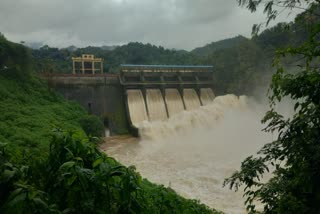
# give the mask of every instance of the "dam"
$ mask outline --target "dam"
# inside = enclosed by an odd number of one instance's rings
[[[190,111],[184,111],[171,116],[166,121],[146,121],[139,125],[140,138],[121,139],[115,136],[113,140],[108,139],[100,148],[109,155],[127,166],[135,166],[142,176],[153,182],[170,187],[183,196],[192,199],[198,199],[210,207],[217,209],[229,214],[247,213],[244,204],[243,191],[235,192],[223,187],[223,181],[239,168],[240,164],[245,158],[254,153],[265,144],[272,140],[272,134],[261,132],[263,125],[259,123],[264,113],[264,107],[248,97],[229,94],[228,95],[218,96],[209,104]],[[176,110],[182,109],[181,105],[177,105]],[[147,116],[145,112],[141,115]]]
[[[121,66],[120,79],[120,83],[123,87],[125,94],[125,102],[128,115],[128,120],[133,129],[136,128],[145,121],[162,121],[166,120],[174,115],[186,110],[188,111],[196,109],[212,102],[215,96],[213,90],[213,66],[190,66],[168,65],[138,65],[126,64]]]
[[[90,67],[80,68],[80,72],[74,72],[71,74],[58,74],[54,73],[42,75],[48,82],[48,86],[59,92],[68,100],[76,101],[86,108],[88,112],[98,115],[104,119],[112,135],[122,134],[128,130],[135,136],[139,136],[138,126],[145,121],[162,121],[167,120],[171,117],[184,111],[188,111],[193,110],[212,102],[215,96],[214,91],[214,74],[212,66],[192,66],[170,65],[142,65],[124,64],[119,66],[119,73],[112,73],[94,72],[98,70]]]
[[[246,97],[240,97],[233,95],[215,96],[214,72],[212,66],[187,66],[121,65],[119,73],[69,74],[53,74],[46,77],[50,87],[61,92],[67,99],[79,102],[89,111],[100,116],[108,118],[110,132],[114,135],[118,135],[120,128],[119,123],[123,123],[132,134],[140,137],[121,141],[122,136],[115,136],[106,139],[106,143],[101,145],[101,149],[109,155],[127,166],[135,165],[142,176],[153,182],[170,187],[185,197],[199,200],[209,206],[231,214],[246,213],[243,203],[242,194],[232,192],[222,186],[223,180],[238,168],[238,164],[246,157],[254,152],[265,142],[270,142],[270,136],[262,135],[259,120],[262,116],[261,107],[248,101]]]

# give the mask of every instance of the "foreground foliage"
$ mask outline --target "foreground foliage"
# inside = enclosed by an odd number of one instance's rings
[[[6,152],[5,144],[1,144],[0,155],[0,213],[37,213],[217,213],[197,201],[185,199],[177,195],[173,190],[160,186],[152,184],[147,181],[142,179],[135,171],[134,167],[126,168],[96,149],[96,143],[88,140],[77,133],[64,133],[60,130],[56,130],[51,142],[49,155],[42,159],[34,159],[23,165],[15,165],[10,162],[10,157]]]
[[[104,125],[102,121],[95,115],[87,115],[83,117],[79,121],[82,128],[88,136],[102,136],[104,131]]]
[[[309,30],[309,37],[302,45],[277,51],[278,56],[275,61],[277,68],[277,72],[273,77],[272,83],[270,89],[270,102],[271,110],[268,111],[262,122],[267,123],[266,132],[276,132],[278,136],[276,140],[265,145],[258,153],[256,157],[251,156],[242,161],[241,170],[236,172],[224,182],[236,190],[242,185],[244,185],[244,195],[246,199],[247,210],[251,213],[256,213],[256,202],[260,201],[263,206],[262,213],[320,213],[320,122],[320,79],[319,60],[320,54],[319,49],[320,23],[318,18],[320,15],[320,8],[319,4],[311,4],[312,1],[304,1],[310,3],[308,10],[297,18],[299,21],[304,22]],[[294,114],[287,118],[276,112],[275,108],[277,103],[281,101],[285,97],[290,97],[294,102]],[[298,56],[301,60],[297,62],[300,68],[300,72],[292,73],[284,70],[280,62],[280,58],[288,55]],[[272,3],[276,4],[276,1],[267,1],[271,3],[266,5],[266,10],[270,19],[274,13],[272,7]],[[282,2],[286,8],[293,8],[297,5],[297,1],[287,0]],[[239,1],[247,5],[252,11],[255,7],[251,1]],[[263,180],[263,176],[270,171],[272,172],[272,176],[268,181]]]
[[[0,64],[0,142],[8,144],[7,148],[14,156],[15,161],[23,161],[31,156],[41,156],[46,154],[49,148],[50,132],[55,127],[60,127],[67,130],[76,130],[81,132],[82,130],[79,124],[79,120],[87,115],[84,109],[78,104],[66,101],[48,88],[45,82],[36,77],[32,71],[30,54],[24,46],[7,41],[3,36],[0,36],[0,53],[1,57]]]

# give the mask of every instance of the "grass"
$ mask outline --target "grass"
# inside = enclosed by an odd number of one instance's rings
[[[19,82],[12,79],[0,76],[0,142],[8,143],[8,149],[16,154],[16,160],[20,160],[24,156],[46,152],[48,149],[51,133],[54,128],[59,127],[65,130],[72,130],[84,132],[79,124],[79,120],[87,114],[83,108],[79,104],[65,101],[64,99],[48,89],[45,83],[35,77],[33,77],[26,82]]]

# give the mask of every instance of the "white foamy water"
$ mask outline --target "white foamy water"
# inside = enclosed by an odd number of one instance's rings
[[[160,120],[164,120],[167,119],[167,114],[165,105],[160,89],[147,89],[146,93],[147,107],[148,107],[149,119],[152,121]]]
[[[186,110],[191,110],[199,108],[201,104],[198,96],[195,90],[193,89],[183,89],[183,97],[185,104]]]
[[[215,96],[211,88],[201,88],[200,91],[200,98],[203,105],[207,105],[211,103],[215,97]]]
[[[143,96],[141,90],[127,90],[128,104],[129,111],[132,124],[137,125],[143,121],[148,119],[147,113]]]
[[[182,100],[179,91],[176,89],[166,89],[165,92],[165,98],[168,111],[170,117],[176,114],[181,113],[184,109],[183,101]]]
[[[107,153],[126,165],[135,165],[142,176],[147,178],[152,181],[173,188],[180,194],[188,198],[198,199],[209,206],[223,211],[226,213],[245,213],[244,204],[244,200],[242,197],[242,192],[235,193],[227,188],[223,188],[222,184],[225,178],[231,175],[235,170],[239,168],[241,161],[246,157],[254,153],[264,144],[271,141],[272,137],[261,132],[262,126],[260,120],[266,109],[263,109],[253,102],[244,97],[239,98],[233,95],[228,95],[215,98],[213,102],[192,111],[184,111],[169,118],[168,121],[154,122],[149,122],[145,121],[139,124],[139,129],[142,136],[139,142],[113,144],[107,149]]]

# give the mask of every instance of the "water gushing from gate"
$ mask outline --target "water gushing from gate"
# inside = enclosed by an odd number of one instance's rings
[[[126,165],[135,165],[142,176],[154,182],[169,186],[185,197],[196,199],[214,208],[233,214],[246,213],[243,203],[242,192],[235,193],[226,188],[222,188],[223,180],[239,168],[241,161],[246,157],[254,153],[264,144],[272,140],[272,136],[266,134],[261,131],[260,119],[266,110],[245,97],[238,97],[234,95],[215,97],[214,101],[190,111],[183,111],[179,113],[172,114],[167,121],[143,121],[137,125],[141,134],[140,142],[119,143],[109,146],[107,153]]]

